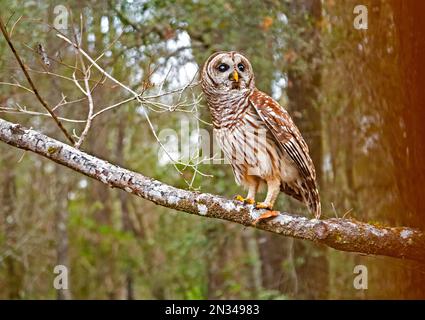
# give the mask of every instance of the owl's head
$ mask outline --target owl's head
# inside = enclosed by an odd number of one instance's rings
[[[211,55],[204,64],[201,76],[202,85],[204,89],[215,91],[215,93],[221,93],[219,92],[227,93],[231,90],[241,90],[252,89],[255,87],[253,70],[251,65],[247,58],[240,53],[235,51],[231,51],[229,52],[217,52]]]

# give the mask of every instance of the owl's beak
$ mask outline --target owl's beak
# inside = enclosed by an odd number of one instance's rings
[[[239,75],[237,71],[235,70],[232,75],[232,80],[236,81],[237,83],[239,80]]]

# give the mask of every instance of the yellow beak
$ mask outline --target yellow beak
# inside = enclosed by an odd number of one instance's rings
[[[234,71],[233,73],[233,77],[236,82],[240,81],[239,80],[239,76],[237,71]]]

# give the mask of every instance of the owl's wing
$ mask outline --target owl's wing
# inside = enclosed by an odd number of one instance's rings
[[[303,189],[304,197],[307,204],[312,212],[316,217],[320,216],[320,202],[316,184],[316,175],[313,163],[309,154],[309,150],[307,145],[289,114],[279,104],[266,94],[260,91],[255,90],[250,97],[250,102],[266,125],[269,130],[277,141],[280,148],[286,153],[296,166],[304,182]]]

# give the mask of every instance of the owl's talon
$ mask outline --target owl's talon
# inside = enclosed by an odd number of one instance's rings
[[[253,223],[253,225],[255,225],[259,222],[263,220],[275,217],[279,215],[279,211],[277,211],[269,210],[260,215]]]
[[[251,205],[255,203],[255,200],[251,198],[244,198],[240,195],[236,195],[234,198],[235,200],[243,202],[246,204],[250,204]]]
[[[272,205],[264,202],[257,202],[255,206],[256,206],[257,209],[265,209],[272,210]]]
[[[255,204],[255,200],[251,198],[245,198],[244,201],[246,204],[251,204],[249,205]]]

